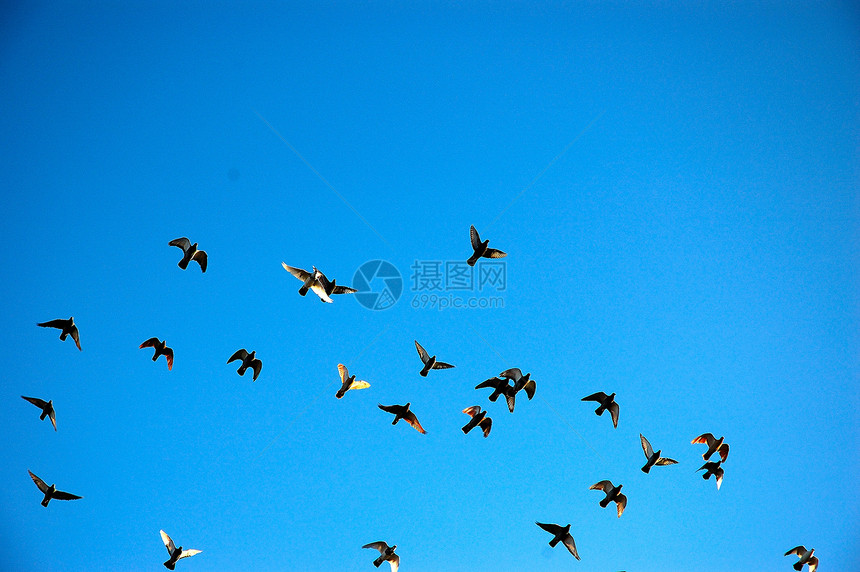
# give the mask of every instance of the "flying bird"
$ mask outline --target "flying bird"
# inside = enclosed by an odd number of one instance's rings
[[[617,514],[619,519],[625,509],[627,504],[627,497],[620,492],[623,486],[624,485],[613,486],[610,480],[603,480],[591,486],[589,490],[601,490],[606,494],[605,498],[599,503],[602,508],[606,508],[610,502],[616,502],[617,506]]]
[[[493,377],[478,384],[474,389],[493,388],[493,392],[489,396],[490,401],[495,402],[500,395],[504,395],[510,412],[513,413],[515,405],[515,395],[514,386],[510,385],[508,380],[497,377]]]
[[[207,268],[208,258],[206,252],[198,249],[198,243],[191,243],[188,238],[182,237],[170,241],[168,246],[174,246],[180,248],[183,252],[183,258],[179,261],[178,266],[185,271],[190,261],[195,260],[198,264],[204,274]]]
[[[321,271],[320,274],[319,280],[325,292],[328,296],[335,295],[355,293],[357,290],[353,288],[340,285],[336,285],[336,280],[329,281],[325,275]]]
[[[48,327],[60,329],[61,333],[59,337],[62,342],[70,335],[78,349],[81,350],[81,348],[78,329],[74,322],[74,318],[71,317],[67,320],[61,319],[57,319],[42,323],[37,323],[37,326],[44,327]]]
[[[160,534],[163,542],[170,556],[168,560],[163,563],[165,567],[173,571],[178,560],[201,553],[203,551],[194,549],[184,550],[182,546],[177,548],[172,540],[167,533],[160,529]]]
[[[51,499],[64,500],[74,500],[81,499],[82,497],[66,492],[57,490],[54,484],[48,485],[41,479],[30,471],[28,470],[30,476],[41,492],[45,495],[41,503],[42,506],[47,507]]]
[[[544,530],[554,535],[554,536],[549,542],[550,547],[555,547],[560,541],[577,560],[581,560],[578,554],[573,537],[569,534],[570,524],[563,527],[556,524],[548,524],[537,522],[535,523]]]
[[[499,377],[511,380],[513,383],[513,395],[509,398],[509,405],[512,413],[513,411],[513,405],[515,394],[524,389],[529,400],[533,399],[536,389],[536,385],[535,381],[530,379],[530,373],[523,375],[519,368],[511,368],[499,374]]]
[[[722,461],[713,462],[709,461],[696,471],[703,470],[707,471],[702,475],[704,480],[708,480],[712,474],[715,476],[717,488],[719,491],[724,475],[724,470],[721,466]]]
[[[152,361],[157,361],[158,357],[164,354],[169,370],[172,370],[174,355],[173,349],[167,346],[165,341],[161,341],[156,337],[152,337],[142,343],[139,347],[141,349],[148,347],[154,348],[155,352],[152,358]]]
[[[455,366],[441,361],[437,361],[436,356],[429,356],[427,352],[416,340],[414,342],[419,355],[424,365],[423,369],[418,373],[422,376],[426,377],[428,373],[431,369],[445,369],[454,368]]]
[[[493,259],[507,257],[506,253],[500,250],[488,248],[489,239],[482,242],[478,233],[473,224],[470,228],[470,233],[471,245],[474,251],[467,261],[468,266],[474,266],[480,257]]]
[[[492,425],[492,419],[488,417],[486,411],[482,411],[480,406],[474,405],[461,411],[471,417],[469,422],[461,429],[466,435],[476,426],[480,426],[483,431],[485,439],[489,435]]]
[[[37,398],[24,396],[20,396],[42,410],[40,417],[40,420],[44,420],[47,415],[49,417],[55,431],[57,431],[55,415],[55,411],[51,400],[47,401]]]
[[[708,444],[708,449],[702,456],[704,460],[708,460],[713,453],[718,452],[723,462],[725,462],[729,453],[729,445],[724,442],[724,436],[717,439],[710,433],[705,433],[695,438],[691,443],[694,444]]]
[[[341,363],[337,365],[342,384],[341,388],[336,392],[336,398],[340,399],[345,395],[348,390],[355,390],[370,387],[368,382],[360,380],[356,380],[354,375],[350,377],[347,367]]]
[[[262,367],[262,363],[261,360],[255,357],[256,351],[253,351],[249,354],[244,348],[236,351],[227,362],[228,364],[236,360],[243,360],[237,371],[240,376],[245,374],[246,370],[250,367],[254,371],[252,381],[256,381]]]
[[[425,434],[426,432],[423,428],[410,408],[411,403],[406,403],[406,405],[393,405],[387,406],[378,404],[378,407],[384,411],[396,415],[391,425],[396,425],[400,419],[403,419],[419,432]]]
[[[654,452],[650,443],[641,433],[640,435],[640,439],[643,450],[647,460],[645,465],[640,469],[647,474],[654,465],[661,466],[677,464],[677,461],[669,458],[660,457],[661,450]]]
[[[361,547],[365,549],[369,548],[379,550],[380,556],[372,563],[378,568],[384,561],[388,561],[391,568],[391,572],[398,572],[400,560],[399,556],[394,552],[397,547],[396,545],[389,547],[386,542],[382,541],[372,542]]]
[[[353,293],[357,291],[352,288],[344,286],[336,285],[336,280],[329,281],[325,275],[313,265],[313,271],[309,272],[300,268],[292,267],[283,262],[282,263],[283,268],[295,277],[303,282],[299,290],[300,295],[305,296],[310,289],[320,298],[321,302],[332,303],[331,295],[335,295]]]
[[[808,564],[808,568],[809,572],[814,572],[817,568],[819,560],[813,554],[815,549],[811,549],[807,550],[802,544],[786,552],[784,556],[787,556],[793,554],[798,556],[799,560],[792,566],[795,570],[800,571],[804,564]]]
[[[601,417],[604,411],[609,410],[612,418],[613,426],[617,429],[619,412],[619,406],[614,400],[616,394],[614,393],[607,395],[603,392],[598,392],[582,398],[582,401],[594,401],[600,403],[599,407],[594,412]]]

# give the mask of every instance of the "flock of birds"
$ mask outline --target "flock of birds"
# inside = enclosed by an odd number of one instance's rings
[[[536,384],[529,373],[523,374],[521,368],[511,368],[478,384],[475,389],[492,388],[489,401],[493,402],[504,395],[510,413],[514,412],[517,393],[524,391],[529,401],[535,396]],[[299,292],[303,297],[311,290],[323,303],[332,303],[332,295],[354,293],[355,289],[336,284],[314,266],[312,272],[282,264],[284,269],[302,282]],[[706,480],[714,475],[718,491],[724,476],[723,464],[729,455],[729,446],[723,437],[717,438],[712,433],[705,433],[692,440],[692,444],[707,444],[707,450],[702,454],[705,464],[698,469]],[[617,517],[621,517],[627,505],[627,496],[621,492],[623,484],[614,485],[610,480],[601,480],[589,488],[603,492],[605,496],[598,504],[604,509],[612,502],[616,503]],[[576,560],[581,560],[569,525],[535,522],[538,526],[553,536],[549,543],[552,548],[561,542]],[[197,262],[205,274],[208,261],[207,253],[184,237],[170,241],[168,245],[180,248],[184,254],[177,266],[185,270],[191,261]],[[482,241],[475,227],[470,226],[470,236],[473,253],[466,262],[473,267],[479,258],[501,258],[507,256],[505,252],[488,247],[489,240]],[[609,410],[613,426],[617,429],[620,409],[613,393],[596,392],[581,399],[598,403],[595,413],[599,416]],[[394,415],[393,425],[403,420],[423,435],[427,433],[408,403],[404,404],[378,405],[379,409]],[[461,429],[466,434],[476,427],[480,427],[485,438],[489,436],[493,421],[478,404],[461,410],[471,418]],[[389,546],[384,540],[366,544],[361,548],[378,550],[380,554],[372,563],[377,567],[388,561],[392,572],[398,572],[401,557],[395,553],[397,545]],[[249,352],[243,348],[236,351],[226,362],[241,361],[237,373],[241,376],[250,368],[253,372],[253,382],[261,375],[262,363],[255,351]],[[47,507],[51,500],[78,500],[81,496],[58,490],[54,484],[49,485],[29,470],[30,477],[43,494],[42,506]],[[660,450],[654,451],[649,441],[640,433],[640,441],[646,460],[641,470],[648,475],[652,467],[678,464],[674,459],[662,457]],[[73,318],[38,322],[37,326],[60,329],[60,341],[70,337],[81,351],[79,331]],[[198,554],[201,550],[177,548],[170,537],[162,529],[159,533],[170,557],[163,565],[172,571],[178,560]],[[348,391],[368,388],[371,384],[350,375],[346,365],[338,364],[341,385],[334,397],[342,399]],[[419,375],[426,377],[431,370],[442,370],[456,367],[431,356],[416,339],[415,346],[422,363]],[[819,563],[813,549],[798,546],[786,552],[785,556],[796,555],[798,560],[793,567],[798,571],[807,564],[809,572],[815,572]],[[164,355],[169,371],[173,366],[174,352],[163,340],[153,337],[141,343],[140,348],[155,349],[152,362]],[[56,414],[52,400],[21,396],[41,410],[40,421],[49,418],[56,432]],[[718,461],[708,460],[716,453],[720,456]]]

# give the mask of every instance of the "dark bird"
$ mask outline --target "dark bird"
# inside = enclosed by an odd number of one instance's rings
[[[329,297],[335,295],[355,293],[357,290],[353,288],[340,285],[336,285],[336,281],[334,279],[330,281],[327,278],[321,271],[320,273],[319,281],[321,284],[325,292]]]
[[[142,349],[148,347],[154,348],[155,352],[151,360],[155,362],[159,356],[164,355],[169,369],[171,371],[174,359],[174,353],[172,349],[166,345],[166,341],[161,341],[156,337],[152,337],[142,343],[139,347]]]
[[[207,268],[208,258],[206,252],[198,249],[198,243],[191,243],[188,238],[182,237],[170,241],[168,246],[174,246],[180,248],[184,253],[183,258],[179,261],[178,265],[181,269],[185,270],[191,260],[196,261],[204,274]]]
[[[454,368],[455,366],[441,361],[437,361],[436,356],[429,356],[426,350],[416,341],[414,341],[416,348],[424,366],[420,372],[420,375],[426,377],[430,369],[445,369]]]
[[[617,514],[619,519],[625,509],[627,504],[627,497],[620,492],[623,486],[620,483],[617,487],[612,485],[611,481],[607,480],[603,480],[590,487],[590,490],[602,490],[606,495],[604,499],[599,503],[602,508],[606,508],[610,502],[616,502],[617,506]]]
[[[262,363],[260,359],[255,358],[256,351],[253,351],[249,354],[244,348],[236,351],[227,362],[228,364],[236,360],[243,360],[237,371],[240,376],[245,374],[246,370],[250,367],[254,372],[252,381],[256,381],[262,367]]]
[[[511,414],[514,410],[515,404],[515,393],[514,386],[509,383],[508,380],[495,377],[486,380],[478,384],[474,389],[493,388],[493,392],[489,396],[490,401],[495,402],[500,395],[505,395],[508,407]]]
[[[397,405],[385,406],[378,403],[378,407],[384,411],[396,415],[391,425],[396,425],[400,419],[403,419],[419,432],[425,434],[426,432],[421,425],[412,411],[409,410],[411,403],[406,403],[406,405]]]
[[[661,466],[667,465],[677,464],[677,461],[669,458],[660,457],[661,450],[654,452],[650,443],[641,433],[640,435],[640,439],[643,450],[647,460],[645,465],[640,469],[647,474],[654,465]]]
[[[616,394],[614,393],[607,395],[603,392],[597,392],[581,399],[584,401],[594,401],[600,403],[599,407],[594,412],[599,416],[601,416],[605,410],[609,410],[612,418],[613,426],[617,429],[619,412],[619,406],[614,400]]]
[[[480,257],[493,259],[502,258],[508,256],[505,252],[496,249],[488,248],[489,240],[481,241],[478,232],[473,225],[470,228],[470,233],[471,245],[474,251],[467,261],[468,266],[474,266]]]
[[[475,405],[467,408],[461,411],[471,417],[470,421],[461,430],[467,435],[475,426],[480,426],[483,431],[485,439],[489,435],[492,425],[492,421],[490,417],[488,417],[486,411],[482,411],[480,406]]]
[[[570,524],[563,527],[556,524],[547,524],[536,522],[536,524],[544,530],[554,535],[554,536],[549,542],[550,547],[555,547],[560,541],[578,561],[580,560],[573,537],[569,534]]]
[[[380,556],[372,563],[378,568],[383,562],[388,561],[391,568],[391,572],[398,572],[400,560],[399,556],[394,552],[397,547],[396,545],[389,547],[386,542],[380,541],[371,543],[367,544],[362,547],[363,548],[377,549],[380,553]]]
[[[57,319],[42,323],[37,323],[37,326],[44,327],[50,327],[60,329],[61,333],[59,337],[61,341],[64,341],[69,334],[80,351],[81,348],[78,329],[74,322],[74,318],[71,317],[67,320],[61,319]]]
[[[724,437],[721,436],[718,440],[710,433],[705,433],[695,438],[691,443],[694,444],[708,444],[708,449],[702,456],[704,460],[708,460],[713,453],[718,452],[723,462],[725,462],[729,453],[729,445],[724,442]]]
[[[194,549],[184,550],[182,546],[177,548],[172,540],[167,533],[160,529],[160,534],[163,542],[170,556],[168,560],[163,565],[170,570],[174,570],[176,564],[178,560],[198,554],[203,551]]]
[[[47,415],[49,417],[55,431],[57,431],[55,415],[55,411],[51,400],[47,401],[37,398],[24,396],[20,396],[42,410],[40,417],[40,420],[44,420]]]
[[[370,387],[368,382],[360,380],[356,380],[354,375],[350,377],[347,367],[341,363],[337,365],[342,384],[341,388],[336,392],[336,398],[340,399],[345,395],[348,390],[355,390]]]
[[[804,564],[808,564],[808,568],[809,572],[815,572],[819,561],[817,557],[813,556],[814,549],[807,550],[804,546],[800,545],[786,552],[784,556],[787,556],[793,554],[798,556],[799,560],[792,566],[795,570],[800,571]]]
[[[513,391],[514,397],[520,390],[525,390],[526,393],[529,400],[533,399],[536,389],[536,384],[534,380],[530,379],[530,373],[523,375],[519,368],[511,368],[499,374],[499,377],[508,379],[513,382]]]
[[[707,471],[702,475],[704,480],[708,480],[712,474],[715,477],[717,488],[719,491],[724,475],[724,470],[721,466],[722,461],[712,462],[708,461],[696,471],[703,470]]]
[[[66,492],[57,490],[54,484],[48,486],[44,481],[28,470],[30,477],[40,490],[45,496],[41,503],[43,507],[47,507],[51,499],[64,500],[74,500],[81,499],[82,497]]]

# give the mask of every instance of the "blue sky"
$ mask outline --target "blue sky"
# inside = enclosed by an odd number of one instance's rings
[[[14,570],[156,570],[167,557],[157,530],[203,554],[177,564],[182,570],[370,570],[374,554],[360,546],[379,539],[398,545],[403,571],[510,570],[786,570],[795,561],[781,555],[796,544],[813,547],[828,571],[858,568],[858,346],[858,222],[860,218],[860,12],[849,3],[711,5],[591,3],[365,3],[139,6],[109,1],[94,8],[67,3],[3,5],[0,53],[0,120],[5,222],[0,228],[7,367],[1,401],[0,568]],[[471,224],[507,255],[502,307],[487,309],[415,309],[410,267],[416,260],[465,261]],[[328,306],[296,294],[300,284],[280,266],[317,267],[347,285],[359,265],[375,259],[389,260],[404,276],[404,293],[391,309],[372,312],[347,295]],[[535,400],[520,398],[514,415],[473,386],[513,365],[532,373],[538,384]],[[725,436],[731,447],[721,491],[696,473],[704,447],[689,442],[704,431]],[[630,504],[620,520],[588,486],[604,478],[623,483]],[[166,242],[185,235],[209,253],[209,271],[176,268],[181,253]],[[549,542],[534,520],[572,525],[582,563]],[[579,399],[596,391],[616,392],[621,411],[618,429]],[[258,381],[239,377],[226,359],[240,347],[256,350],[264,365]],[[463,407],[486,407],[494,421],[490,438],[462,434]],[[83,352],[34,323],[72,315],[80,327]],[[85,499],[42,506],[27,470]],[[643,474],[639,432],[680,464]],[[422,436],[375,406],[409,401],[428,433]],[[152,335],[167,340],[177,353],[173,372],[137,346]],[[420,376],[413,339],[457,368]],[[336,400],[338,362],[372,386]],[[57,434],[21,394],[55,400]]]

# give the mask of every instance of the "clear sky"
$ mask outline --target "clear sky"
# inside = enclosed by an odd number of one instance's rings
[[[0,406],[0,570],[158,570],[167,556],[157,531],[204,553],[179,563],[179,570],[371,570],[375,553],[360,546],[379,539],[398,546],[402,572],[562,570],[791,570],[784,552],[800,543],[816,549],[823,570],[860,569],[858,278],[860,181],[860,10],[846,3],[704,3],[660,2],[629,9],[624,3],[262,3],[251,5],[5,2],[0,10],[0,179],[5,217],[0,228],[6,369]],[[323,305],[280,266],[317,267],[347,286],[362,263],[387,260],[402,274],[403,292],[391,308],[370,311],[351,295]],[[416,283],[415,261],[460,264],[470,256],[469,225],[505,252],[505,284],[433,292]],[[536,398],[519,397],[514,415],[474,385],[516,365],[537,379]],[[724,436],[731,447],[722,490],[696,473],[705,447],[689,442],[704,431]],[[620,520],[588,486],[604,478],[623,484],[630,503]],[[184,235],[209,253],[209,270],[177,268],[181,253],[166,243]],[[462,434],[463,408],[479,404],[495,421],[489,438]],[[616,392],[621,411],[618,429],[580,398],[596,391]],[[533,522],[569,523],[583,561],[577,562]],[[35,323],[73,315],[81,331],[82,352]],[[27,470],[84,499],[44,507]],[[255,349],[264,367],[256,383],[225,361],[238,348]],[[643,474],[639,432],[679,464]],[[420,434],[376,407],[409,401],[428,434]],[[152,335],[166,340],[176,353],[173,371],[137,346]],[[413,339],[456,368],[422,377]],[[372,386],[336,400],[338,362]],[[20,394],[55,400],[56,432]],[[495,307],[438,309],[431,294],[442,297]]]

